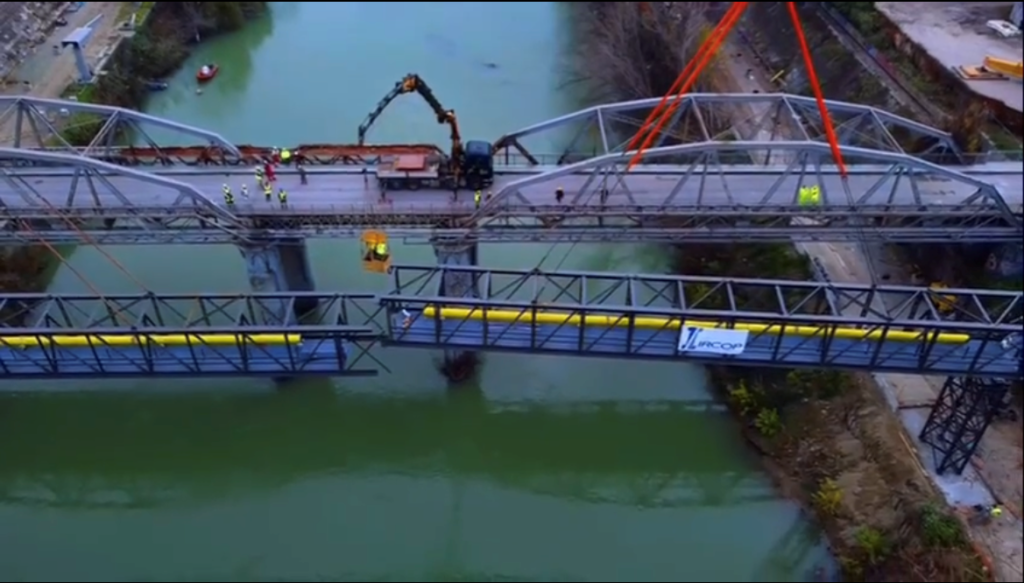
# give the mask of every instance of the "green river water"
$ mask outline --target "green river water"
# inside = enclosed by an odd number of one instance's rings
[[[689,365],[488,354],[477,387],[450,394],[435,367],[436,353],[390,349],[383,357],[394,373],[355,381],[310,381],[292,391],[276,392],[269,382],[152,380],[6,384],[0,403],[0,580],[253,580],[804,581],[823,555],[817,535],[792,504],[779,499],[741,441],[733,421],[711,400],[701,371]],[[396,80],[409,71],[423,75],[446,105],[458,109],[465,136],[492,139],[501,133],[570,111],[577,106],[559,88],[570,17],[559,3],[290,3],[272,3],[273,15],[240,33],[204,44],[148,111],[220,132],[235,141],[268,145],[354,141],[357,124]],[[230,246],[111,247],[110,251],[146,286],[157,291],[241,291],[248,285],[240,254]],[[317,285],[322,290],[382,290],[385,276],[362,273],[354,241],[315,241],[309,244]],[[545,266],[589,270],[658,271],[666,268],[661,250],[622,244],[558,249]],[[372,132],[373,142],[445,142],[446,134],[420,99],[408,97],[395,103]],[[134,291],[138,288],[94,249],[80,248],[69,261],[104,291]],[[532,267],[549,251],[546,245],[483,246],[480,261],[491,266]],[[194,70],[208,60],[222,64],[222,73],[202,96],[194,94]],[[400,262],[433,262],[429,246],[394,244],[393,253]],[[57,292],[87,290],[70,269],[60,269],[50,289]]]

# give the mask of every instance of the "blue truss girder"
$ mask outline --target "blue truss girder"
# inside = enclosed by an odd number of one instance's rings
[[[375,375],[380,367],[369,351],[383,333],[376,316],[379,309],[374,295],[304,292],[280,294],[138,294],[98,297],[86,295],[0,294],[0,378],[53,378],[169,376],[198,377],[223,376],[270,377]],[[300,334],[300,343],[260,343],[258,335]],[[297,322],[293,316],[296,306],[316,302],[317,309]],[[169,335],[186,337],[187,342],[167,346],[158,339]],[[86,345],[66,346],[59,341],[68,337],[87,337]],[[237,342],[226,344],[210,340],[211,335],[234,336]],[[26,348],[23,341],[26,337],[39,341]],[[125,336],[133,341],[125,346]]]
[[[875,286],[730,278],[504,270],[469,267],[429,267],[399,266],[393,269],[394,288],[381,299],[390,316],[387,344],[418,347],[457,347],[467,349],[565,354],[584,356],[686,360],[712,364],[853,369],[873,371],[1022,378],[1020,347],[1007,340],[1021,337],[1022,293],[980,290],[957,290],[939,295],[927,288]],[[679,352],[680,324],[688,321],[715,322],[720,328],[769,327],[752,333],[742,355],[725,356]],[[478,298],[451,298],[439,294],[442,279],[455,274],[472,279]],[[436,318],[426,312],[439,306],[471,310],[473,318]],[[614,327],[577,326],[573,317],[611,316],[619,323]],[[537,323],[537,314],[562,314],[564,324]],[[663,319],[664,324],[658,328],[637,325],[637,318]],[[938,339],[962,334],[966,340],[951,345]],[[898,332],[912,332],[915,340],[896,340]],[[852,329],[874,337],[850,340]]]

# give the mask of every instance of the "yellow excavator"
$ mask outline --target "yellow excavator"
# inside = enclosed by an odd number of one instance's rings
[[[370,128],[391,102],[401,95],[412,93],[418,93],[432,109],[439,123],[448,125],[451,132],[451,151],[446,160],[434,161],[425,156],[401,156],[391,160],[382,161],[377,170],[377,176],[382,186],[388,190],[413,190],[424,187],[449,189],[460,188],[479,190],[493,185],[494,161],[490,142],[474,140],[463,143],[455,111],[444,108],[431,89],[419,75],[410,73],[397,83],[384,97],[358,128],[358,144],[363,145]]]
[[[1008,79],[1020,81],[1024,78],[1024,61],[1015,61],[990,56],[985,58],[981,66],[962,66],[958,68],[959,74],[964,78],[970,80],[991,80]]]

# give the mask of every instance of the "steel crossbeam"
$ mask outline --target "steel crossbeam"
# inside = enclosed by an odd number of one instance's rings
[[[383,366],[368,352],[384,332],[377,316],[380,310],[374,295],[303,292],[276,294],[136,294],[99,297],[86,295],[0,294],[0,376],[7,378],[118,377],[159,376],[256,376],[373,375]],[[318,309],[303,316],[301,323],[286,315],[314,301]]]
[[[398,266],[393,269],[394,289],[381,299],[391,315],[388,342],[397,345],[556,353],[606,357],[687,359],[700,362],[760,366],[831,368],[1021,378],[1020,341],[1023,302],[1021,292],[978,290],[943,290],[940,295],[926,288],[706,277],[502,270],[471,267],[434,267]],[[744,353],[728,356],[680,351],[681,331],[691,327],[747,331],[749,335]],[[438,293],[445,278],[463,278],[476,297],[449,298]]]

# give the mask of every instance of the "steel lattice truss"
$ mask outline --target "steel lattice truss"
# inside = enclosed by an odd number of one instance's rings
[[[216,148],[236,157],[241,156],[238,148],[219,134],[159,117],[119,107],[71,101],[24,96],[0,96],[0,124],[12,124],[14,128],[13,142],[2,144],[13,148],[57,151],[89,157],[102,158],[110,153],[119,151],[126,137],[144,146],[158,149],[172,144]],[[83,147],[73,146],[65,138],[61,130],[85,125],[98,128],[90,143]],[[25,159],[25,165],[31,164],[31,159]]]
[[[943,290],[941,295],[927,288],[711,277],[505,270],[470,267],[398,266],[393,269],[394,287],[382,300],[391,314],[421,313],[425,308],[451,306],[473,311],[474,319],[450,321],[419,315],[410,324],[404,316],[391,318],[390,342],[402,345],[461,346],[487,349],[569,353],[596,356],[681,358],[672,338],[679,335],[680,321],[714,321],[722,329],[754,324],[767,330],[751,333],[751,344],[761,342],[759,361],[727,360],[732,364],[823,367],[1015,377],[1022,377],[1019,347],[1024,302],[1021,292],[978,290]],[[635,318],[664,318],[664,328],[642,345],[634,334]],[[610,315],[620,322],[617,328],[587,329],[573,324],[568,316],[587,316]],[[539,313],[567,315],[560,326],[532,324]],[[959,334],[971,339],[952,348],[936,341],[936,334]],[[493,319],[496,309],[518,313],[515,326],[503,325]],[[884,339],[896,331],[914,332],[916,341],[897,344]],[[450,297],[440,292],[454,283],[460,289],[472,289],[476,297]],[[840,343],[839,338],[855,328],[876,339]],[[529,338],[503,342],[502,334],[519,333],[530,328]],[[428,333],[406,338],[405,328],[411,324]],[[614,337],[612,330],[627,330],[630,340]],[[692,357],[697,361],[721,362],[721,358]],[[790,338],[786,328],[803,331]]]
[[[594,107],[507,135],[496,143],[500,163],[512,149],[518,158],[543,165],[500,167],[493,198],[480,209],[450,203],[451,193],[420,191],[416,202],[379,208],[372,200],[361,205],[321,204],[302,209],[301,196],[286,209],[273,205],[260,209],[227,208],[221,200],[222,179],[204,170],[172,165],[150,173],[112,163],[112,137],[129,133],[158,148],[144,124],[180,134],[180,141],[202,140],[221,153],[238,151],[221,136],[136,112],[104,106],[27,98],[0,98],[10,104],[6,115],[27,128],[49,149],[0,148],[0,244],[77,242],[84,230],[95,243],[239,242],[256,230],[263,236],[353,237],[366,228],[384,229],[401,238],[471,237],[481,241],[586,241],[711,242],[813,240],[874,240],[909,242],[1018,242],[1024,235],[1021,212],[1022,178],[1019,165],[989,163],[971,167],[943,167],[906,153],[900,144],[915,144],[942,163],[960,163],[947,134],[866,106],[833,103],[851,176],[842,180],[817,129],[813,100],[785,95],[696,95],[688,97],[665,134],[682,143],[648,149],[644,164],[626,176],[621,145],[611,145],[608,138],[645,114],[658,99]],[[53,137],[61,108],[88,116],[108,116],[97,138],[86,148],[74,149]],[[315,177],[337,191],[364,189],[366,176],[349,167]],[[541,160],[523,144],[539,138],[547,152],[572,128],[570,147],[559,156]],[[800,187],[818,186],[820,203],[810,207],[797,204]],[[708,130],[724,119],[739,120],[717,135]],[[556,205],[554,188],[565,188],[566,200]],[[746,122],[739,116],[752,111],[758,114]],[[744,141],[722,139],[739,135]]]
[[[0,377],[97,377],[166,375],[203,376],[250,376],[273,374],[282,376],[315,374],[376,375],[378,367],[387,370],[369,352],[384,332],[375,295],[299,292],[282,294],[141,294],[97,296],[83,295],[0,294]],[[14,348],[10,343],[12,337],[31,337],[47,342],[59,336],[87,335],[94,340],[91,347],[63,350],[52,347],[33,349]],[[258,334],[301,334],[302,345],[281,347],[278,351],[250,340]],[[153,349],[158,343],[148,341],[160,335],[188,335],[189,345],[176,351]],[[204,335],[229,335],[238,337],[237,345],[215,345],[204,340]],[[137,346],[116,346],[104,335],[128,335],[137,340]],[[316,309],[304,315],[300,325],[294,318],[297,306],[316,304]],[[375,364],[366,368],[367,359]]]
[[[788,237],[921,241],[960,240],[1019,240],[1024,233],[1021,216],[1022,191],[1019,164],[991,163],[969,172],[947,133],[867,106],[829,101],[844,159],[852,174],[844,181],[833,163],[814,99],[780,94],[731,95],[701,94],[684,97],[675,116],[642,160],[651,168],[682,168],[680,173],[624,172],[630,156],[623,154],[627,142],[614,140],[615,135],[630,137],[659,99],[651,99],[593,107],[509,134],[496,141],[496,149],[530,157],[529,139],[546,152],[558,143],[569,143],[558,161],[564,166],[505,184],[477,217],[509,228],[531,229],[522,208],[546,199],[547,215],[553,217],[557,206],[564,212],[545,225],[559,228],[566,238],[617,237],[635,233],[644,240],[779,240],[781,230]],[[798,192],[802,186],[817,186],[821,192],[820,204],[811,209],[798,204]],[[566,191],[567,205],[555,205],[552,194],[559,186]]]

